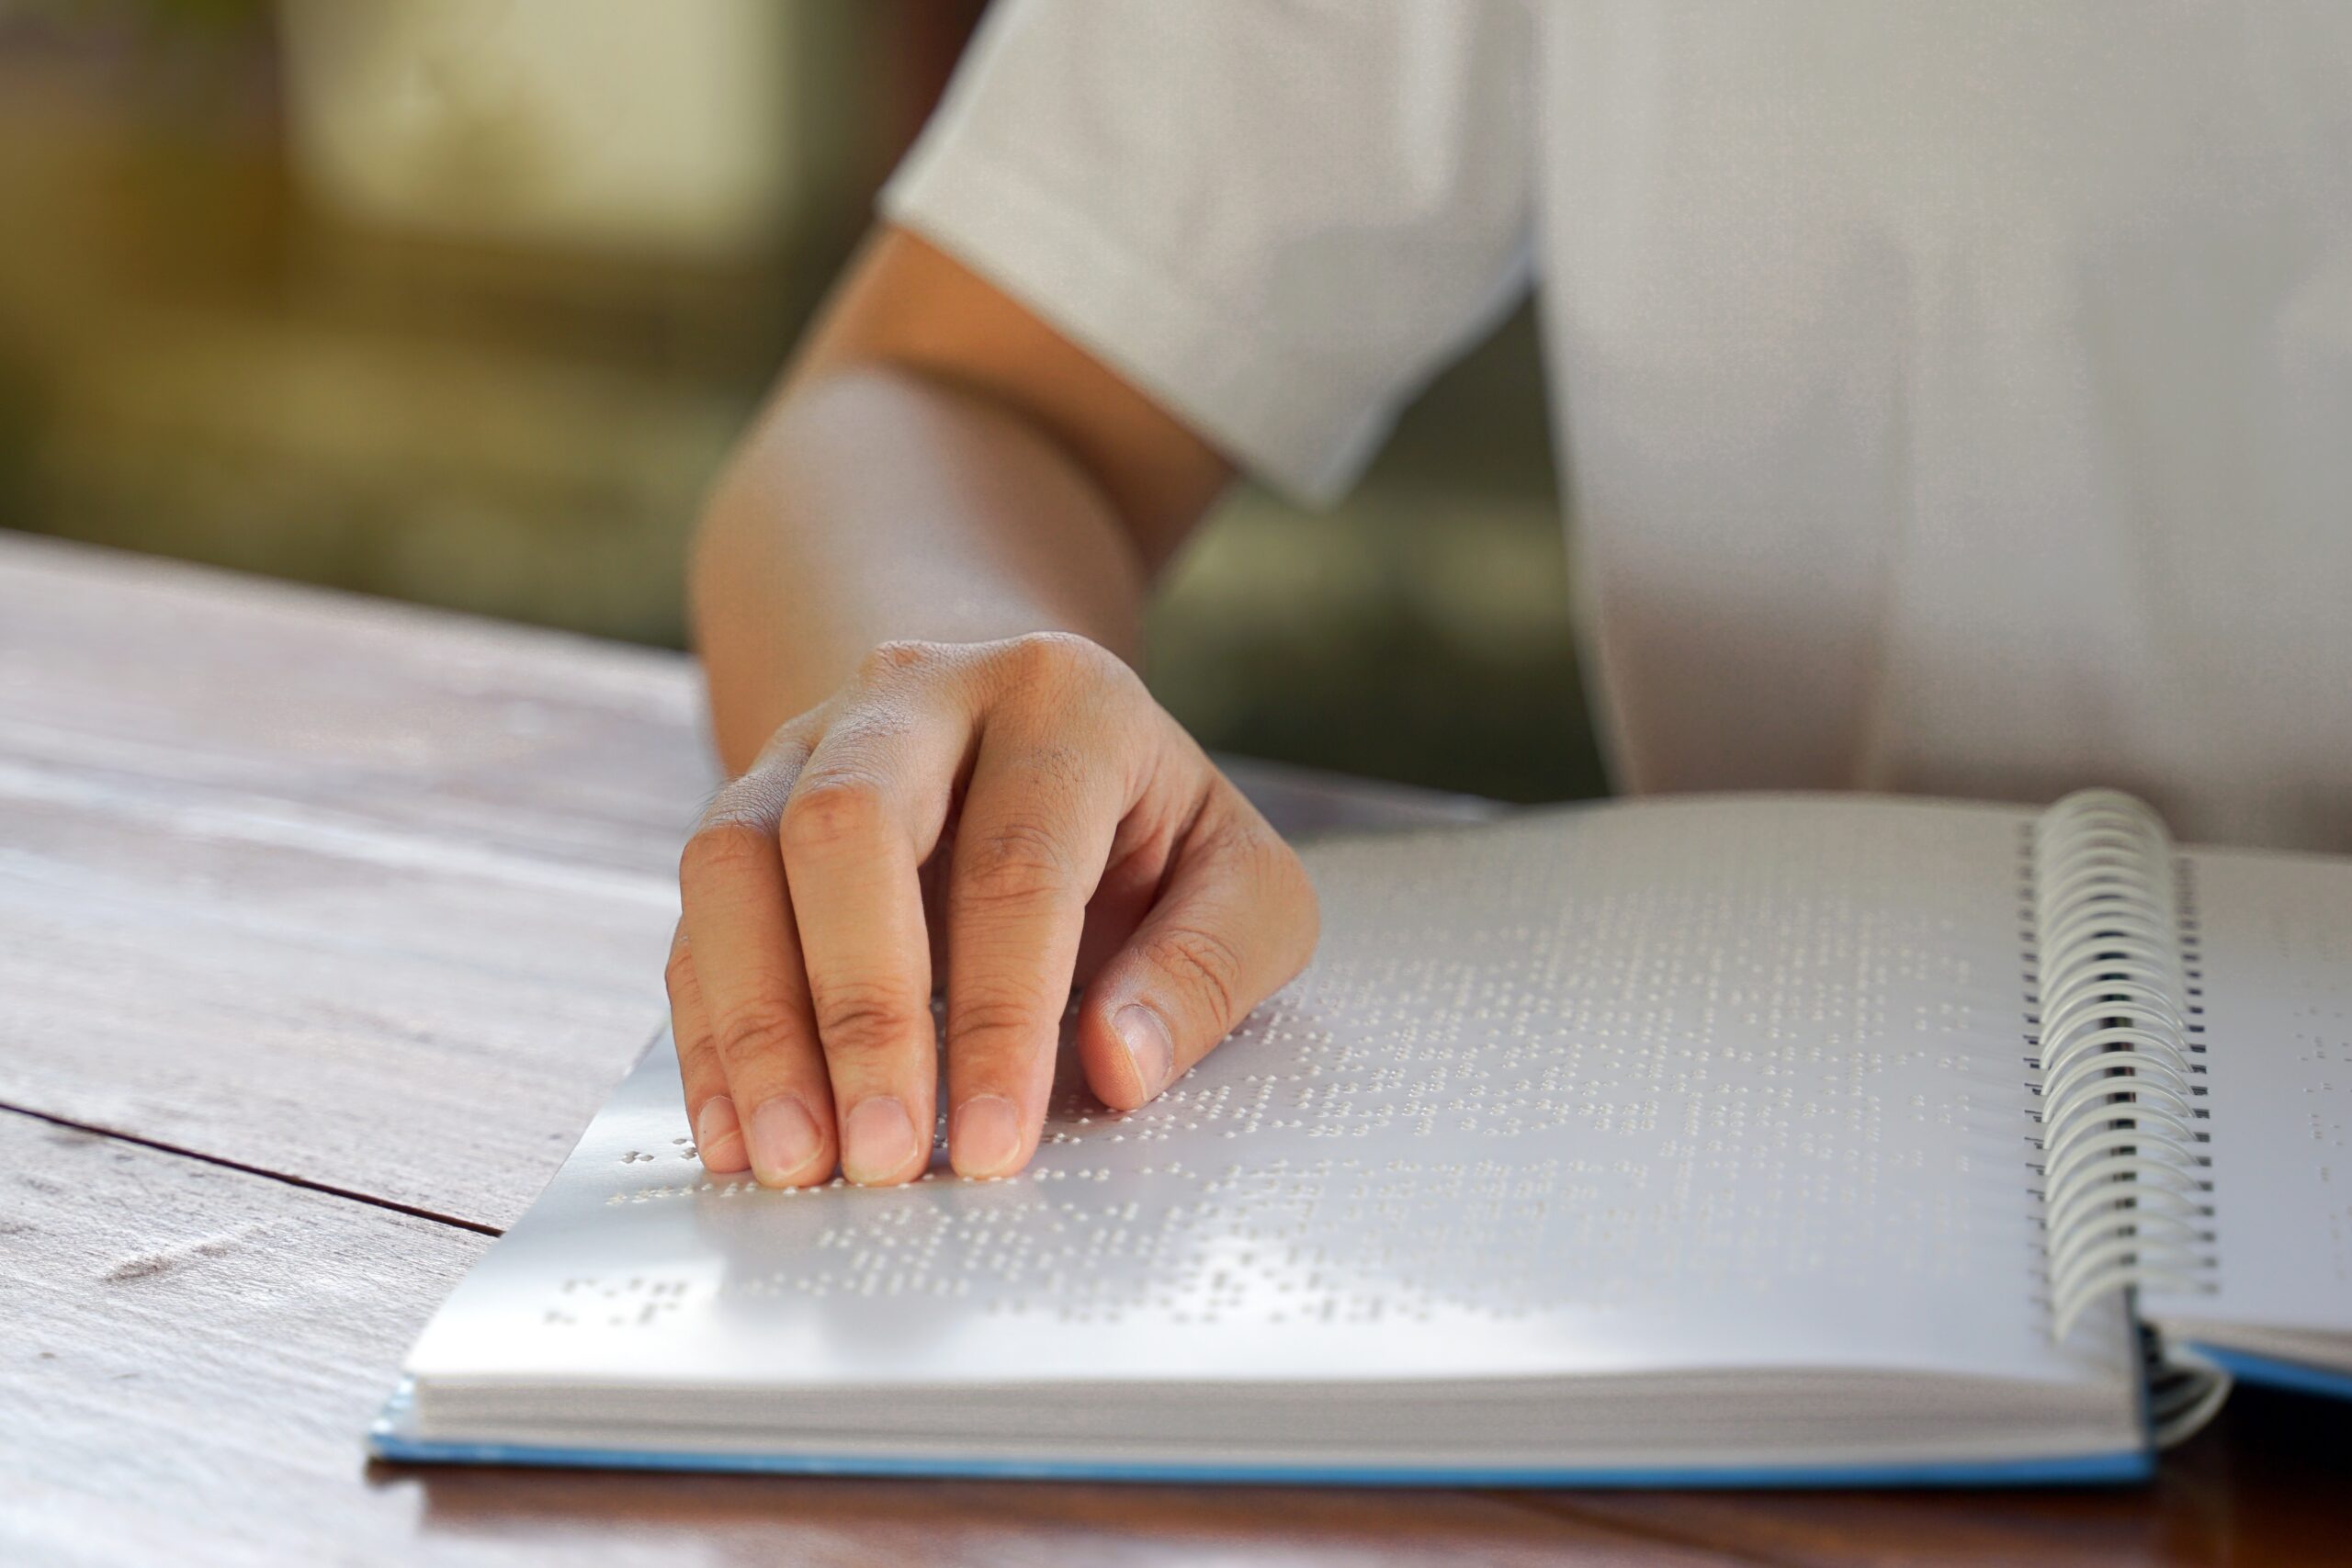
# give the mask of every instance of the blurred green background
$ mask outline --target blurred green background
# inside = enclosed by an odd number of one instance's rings
[[[55,0],[0,3],[0,524],[644,642],[682,646],[681,557],[704,485],[865,222],[873,192],[921,124],[981,8],[981,0]],[[1422,398],[1361,489],[1321,514],[1243,486],[1171,571],[1154,617],[1149,675],[1163,702],[1210,747],[1523,801],[1577,797],[1603,788],[1578,687],[1532,321],[1524,310]]]

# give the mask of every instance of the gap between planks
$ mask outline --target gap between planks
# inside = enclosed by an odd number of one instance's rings
[[[312,1192],[495,1238],[504,1234],[501,1227],[202,1152],[161,1140],[127,1133],[91,1122],[0,1100],[1,1112]],[[1642,1520],[1628,1520],[1582,1509],[1573,1499],[1499,1489],[1480,1489],[1476,1495],[1515,1509],[1572,1519],[1578,1526],[1634,1543],[1688,1553],[1734,1568],[1784,1568],[1790,1560],[1726,1550],[1721,1544],[1686,1538]]]
[[[84,1121],[0,1100],[0,1111],[19,1115],[57,1127],[73,1130],[251,1176],[495,1238],[504,1235],[503,1228],[424,1207],[246,1163]]]

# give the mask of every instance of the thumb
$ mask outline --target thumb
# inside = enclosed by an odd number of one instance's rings
[[[1317,938],[1319,917],[1314,889],[1299,859],[1230,784],[1221,780],[1173,856],[1159,899],[1122,949],[1099,970],[1081,996],[1077,1030],[1080,1061],[1091,1089],[1108,1107],[1130,1111],[1148,1102],[1216,1046],[1250,1011],[1304,968]]]

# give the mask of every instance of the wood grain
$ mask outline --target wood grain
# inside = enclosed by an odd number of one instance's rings
[[[417,1496],[364,1489],[356,1436],[406,1341],[488,1241],[476,1235],[8,1114],[0,1114],[0,1317],[7,1324],[0,1371],[0,1561],[28,1563],[159,1561],[189,1553],[220,1560],[330,1561],[349,1550],[356,1522],[366,1535],[412,1530],[423,1514]]]
[[[369,1469],[358,1439],[406,1346],[487,1238],[277,1182],[0,1111],[0,1562],[229,1562],[685,1564],[723,1562],[860,1565],[1004,1562],[1051,1564],[1533,1562],[1700,1563],[1710,1551],[1654,1552],[1640,1533],[1476,1495],[919,1483]]]
[[[659,967],[675,908],[666,881],[511,858],[431,857],[372,840],[334,844],[259,834],[237,813],[197,813],[126,788],[34,797],[0,792],[0,1101],[493,1225],[509,1224],[542,1184],[662,1015]]]
[[[0,535],[0,754],[28,788],[62,777],[150,790],[169,785],[169,799],[270,819],[289,835],[404,829],[441,845],[669,877],[679,840],[715,778],[699,734],[697,682],[685,657],[82,547]]]
[[[695,675],[682,658],[100,551],[0,536],[0,1101],[498,1227],[512,1222],[545,1180],[662,1015],[660,967],[675,912],[674,855],[712,778],[695,723]],[[1279,823],[1302,830],[1453,820],[1485,812],[1483,803],[1394,789],[1337,787],[1321,775],[1243,762],[1235,772]]]
[[[366,1469],[357,1437],[417,1328],[486,1240],[448,1222],[503,1225],[526,1206],[657,1019],[675,846],[709,783],[684,660],[0,535],[0,1102],[103,1130],[101,1137],[0,1109],[0,1562],[1134,1562],[2150,1563],[2343,1562],[2352,1533],[2352,1412],[2320,1402],[2246,1392],[2147,1489],[1974,1494],[1465,1494],[861,1482]],[[1455,819],[1482,807],[1244,765],[1236,773],[1287,829]]]
[[[2148,1493],[1503,1495],[641,1476],[366,1466],[356,1440],[406,1343],[486,1242],[481,1236],[195,1161],[0,1112],[0,1561],[32,1563],[153,1562],[679,1564],[702,1562],[1148,1564],[1644,1563],[2317,1563],[2342,1561],[2344,1424],[2316,1402],[2256,1395]]]

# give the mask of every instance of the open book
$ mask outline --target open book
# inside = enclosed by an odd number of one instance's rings
[[[666,1039],[628,1077],[537,1204],[459,1286],[418,1342],[372,1443],[390,1459],[803,1471],[1522,1483],[1974,1482],[2132,1478],[2222,1399],[2233,1374],[2352,1393],[2352,860],[2174,848],[2146,807],[2095,791],[2045,811],[1844,796],[1703,797],[1530,813],[1490,825],[1310,846],[1326,931],[1311,968],[1152,1106],[1114,1114],[1066,1079],[1034,1166],[1010,1180],[967,1184],[944,1168],[900,1190],[767,1190],[696,1164]]]

